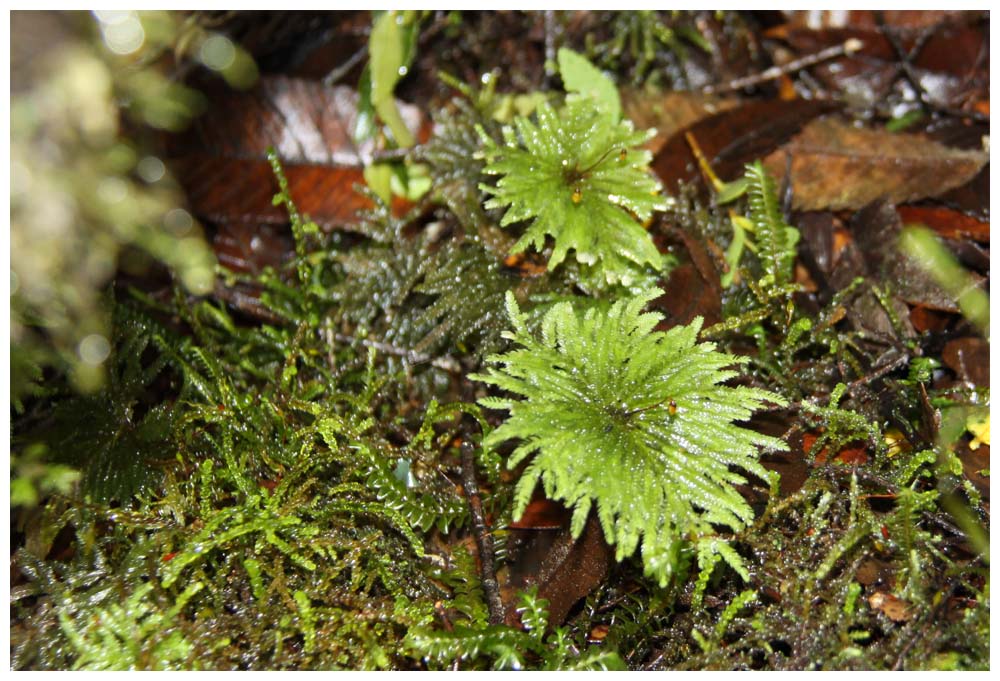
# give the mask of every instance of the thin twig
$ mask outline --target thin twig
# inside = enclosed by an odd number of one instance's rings
[[[825,61],[843,56],[849,56],[863,48],[863,42],[855,38],[851,38],[839,45],[833,46],[782,65],[772,67],[760,73],[731,81],[727,83],[715,86],[708,86],[702,89],[703,94],[715,94],[734,91],[773,80]]]
[[[925,32],[910,51],[906,50],[901,43],[895,31],[885,21],[883,10],[875,10],[874,15],[878,29],[890,44],[898,61],[898,67],[907,82],[915,93],[925,113],[931,112],[933,108],[928,95],[913,67],[912,62],[928,39],[930,32]]]
[[[847,393],[853,397],[856,389],[881,378],[902,366],[910,359],[908,355],[904,355],[872,372],[847,384]],[[793,402],[783,407],[776,407],[768,411],[802,411],[804,402],[819,407],[827,406],[831,395],[827,394],[808,401],[804,400]],[[794,425],[788,432],[789,434],[796,429]]]
[[[322,82],[325,87],[331,87],[339,81],[367,56],[368,52],[367,42],[342,64],[334,69],[324,77]]]
[[[221,280],[217,280],[213,292],[214,296],[243,313],[257,318],[262,321],[273,324],[286,324],[289,320],[280,316],[267,307],[260,301],[258,296],[240,290],[236,288],[231,288],[224,285]]]
[[[486,597],[489,611],[489,620],[491,624],[499,624],[504,622],[505,614],[494,566],[495,554],[492,536],[483,511],[482,503],[475,475],[475,462],[472,443],[465,441],[461,446],[462,482],[471,512],[473,530],[480,558],[481,579]]]
[[[398,148],[394,149],[384,149],[376,150],[371,153],[371,160],[374,162],[392,162],[405,160],[414,150],[414,148]]]

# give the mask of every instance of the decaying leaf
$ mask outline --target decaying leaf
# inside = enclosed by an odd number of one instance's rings
[[[896,208],[902,221],[907,224],[921,224],[934,230],[939,236],[950,239],[970,238],[979,242],[990,243],[990,223],[982,221],[970,216],[949,208],[938,206],[900,206]]]
[[[214,222],[241,222],[283,224],[288,222],[287,214],[282,207],[273,205],[272,199],[279,189],[270,166],[266,160],[245,160],[192,154],[174,165],[187,191],[188,199],[198,217]],[[337,227],[354,220],[358,210],[371,207],[371,202],[353,189],[355,184],[364,184],[363,172],[357,167],[336,167],[312,164],[288,164],[285,168],[291,194],[300,210],[323,228]]]
[[[858,209],[880,198],[886,198],[897,204],[940,195],[971,180],[989,160],[988,153],[952,149],[915,135],[860,128],[832,117],[813,121],[783,148],[770,154],[765,161],[766,169],[777,178],[784,178],[787,156],[791,156],[791,182],[793,189],[793,207],[798,210],[828,210]]]
[[[907,622],[912,616],[911,605],[906,601],[886,592],[877,592],[868,597],[869,605],[874,609],[880,611],[884,614],[891,620],[895,622]]]
[[[215,96],[215,104],[188,135],[173,142],[174,166],[197,216],[215,222],[287,223],[285,210],[271,203],[278,188],[266,158],[268,148],[273,146],[283,163],[292,195],[300,209],[323,228],[335,228],[354,221],[357,210],[371,207],[370,201],[353,190],[354,184],[364,184],[362,169],[374,152],[374,141],[355,142],[354,132],[358,122],[358,94],[352,87],[325,87],[321,82],[280,76],[264,77],[251,92],[222,91]],[[429,124],[418,108],[399,103],[403,120],[423,141],[429,134]]]
[[[942,361],[963,381],[967,381],[977,386],[989,388],[990,382],[990,352],[989,343],[980,338],[973,336],[954,339],[946,343],[942,351]]]
[[[512,566],[515,589],[509,593],[513,596],[518,589],[537,584],[539,596],[549,601],[550,625],[555,626],[563,622],[576,602],[585,597],[604,580],[610,567],[613,550],[607,543],[596,514],[591,513],[580,536],[575,539],[570,531],[568,521],[559,531],[535,532],[518,558],[519,564]],[[514,626],[519,625],[517,609],[507,605],[508,624]]]
[[[854,215],[851,221],[851,230],[861,255],[871,273],[879,277],[890,286],[894,294],[906,302],[932,309],[955,313],[960,311],[955,297],[939,286],[930,272],[913,258],[902,253],[897,244],[903,226],[893,206],[888,201],[879,201],[871,204]],[[980,277],[970,274],[977,283],[983,281]]]
[[[737,99],[686,91],[672,91],[661,93],[654,93],[627,87],[621,93],[622,105],[625,116],[634,122],[638,129],[655,129],[656,133],[646,146],[655,156],[666,142],[679,131],[683,130],[705,118],[738,107],[741,102]]]
[[[369,160],[376,145],[373,140],[355,141],[355,130],[359,123],[358,96],[356,89],[346,86],[326,87],[319,81],[280,76],[270,76],[261,79],[258,85],[249,92],[222,91],[213,95],[215,103],[209,113],[198,120],[190,136],[186,136],[180,146],[189,149],[197,149],[215,156],[242,158],[265,158],[268,147],[274,147],[284,164],[307,163],[359,167]],[[414,132],[426,136],[426,118],[417,107],[397,101],[404,122]]]
[[[882,12],[881,22],[873,11],[837,12],[823,18],[810,11],[807,22],[800,16],[767,31],[767,36],[781,43],[768,43],[778,64],[843,44],[848,40],[860,40],[861,48],[848,55],[819,63],[808,70],[809,80],[802,87],[827,89],[827,95],[867,108],[875,108],[897,117],[900,110],[894,105],[909,100],[911,111],[916,111],[919,103],[912,95],[913,82],[918,84],[927,103],[954,108],[978,108],[989,81],[986,35],[977,23],[989,20],[978,13],[945,11],[907,12]]]
[[[742,175],[745,164],[766,155],[793,136],[812,118],[833,109],[836,105],[826,102],[797,100],[789,102],[769,100],[750,102],[729,110],[702,119],[684,129],[677,131],[658,151],[653,161],[653,168],[663,183],[667,192],[675,191],[677,183],[690,181],[699,176],[698,166],[686,136],[689,132],[697,142],[716,174],[725,181],[733,180]]]

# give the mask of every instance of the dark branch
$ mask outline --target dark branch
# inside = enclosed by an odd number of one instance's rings
[[[492,536],[483,511],[482,503],[475,475],[475,461],[472,444],[466,441],[461,445],[462,480],[471,513],[473,530],[479,554],[481,570],[481,579],[486,596],[490,623],[499,624],[504,622],[505,614],[494,566],[495,553]]]

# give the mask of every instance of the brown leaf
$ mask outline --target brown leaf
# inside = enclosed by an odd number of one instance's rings
[[[634,123],[637,129],[655,128],[657,134],[645,145],[655,156],[670,137],[709,116],[732,109],[740,105],[739,100],[687,91],[672,91],[661,93],[652,93],[628,87],[621,92],[622,104],[624,115]]]
[[[293,200],[301,212],[306,213],[322,227],[332,229],[353,222],[359,209],[370,207],[371,202],[355,191],[354,184],[364,184],[362,169],[375,149],[372,140],[357,145],[352,137],[358,121],[357,93],[349,87],[326,87],[317,81],[277,76],[264,77],[250,92],[220,91],[212,96],[213,107],[188,134],[171,141],[171,152],[177,159],[172,163],[184,185],[195,213],[202,219],[217,222],[287,223],[286,210],[271,204],[278,187],[266,158],[268,147],[273,147],[281,158]],[[399,103],[404,120],[424,141],[430,133],[429,124],[416,107]]]
[[[860,28],[826,28],[817,30],[803,27],[782,25],[768,31],[768,37],[780,39],[789,47],[777,47],[773,49],[775,63],[781,64],[843,44],[850,39],[861,40],[862,48],[850,55],[824,61],[808,69],[807,73],[818,85],[848,101],[874,106],[886,99],[899,77],[899,70],[891,43],[877,31]]]
[[[198,154],[188,156],[173,165],[186,190],[193,209],[200,218],[215,222],[253,222],[271,224],[288,223],[288,217],[284,208],[274,206],[272,200],[279,188],[268,161],[212,157]],[[357,210],[371,206],[371,202],[353,189],[355,184],[365,184],[360,168],[310,165],[285,165],[284,170],[289,183],[290,193],[300,212],[307,214],[322,227],[336,227],[354,221]]]
[[[511,529],[556,529],[567,526],[570,518],[570,511],[563,505],[539,495],[528,504],[520,518],[511,522],[508,526]]]
[[[988,504],[990,500],[990,478],[989,474],[990,464],[990,445],[982,444],[975,450],[970,449],[968,442],[962,441],[956,448],[956,454],[962,463],[964,474]]]
[[[785,174],[786,154],[792,155],[791,175],[794,208],[798,210],[831,210],[858,209],[880,198],[886,198],[897,204],[939,195],[972,179],[988,161],[988,154],[976,151],[965,151],[948,148],[919,136],[856,128],[842,121],[827,118],[813,121],[785,146],[767,157],[765,166],[780,182]]]
[[[857,246],[870,272],[890,284],[894,294],[911,305],[918,305],[936,310],[954,313],[960,311],[956,299],[939,285],[930,272],[913,258],[907,256],[899,249],[898,242],[902,224],[896,211],[888,201],[877,201],[861,210],[852,217],[850,225]],[[970,276],[977,286],[982,284],[982,278],[970,272]]]
[[[175,143],[178,150],[195,151],[221,157],[265,159],[268,147],[273,147],[284,163],[307,163],[323,165],[361,167],[374,150],[374,141],[369,140],[357,145],[352,138],[358,122],[358,93],[352,88],[344,86],[327,87],[318,81],[280,76],[269,76],[262,79],[251,91],[241,92],[225,89],[212,93],[212,108],[198,120],[191,133]],[[398,102],[403,119],[414,132],[420,132],[426,121],[417,107]]]
[[[830,95],[870,107],[884,107],[890,92],[897,100],[911,86],[903,76],[902,57],[907,59],[907,69],[914,82],[919,84],[930,103],[958,108],[988,99],[989,78],[988,63],[988,21],[977,12],[930,13],[920,17],[892,16],[891,12],[882,13],[886,26],[879,26],[871,12],[864,12],[868,17],[846,22],[793,22],[770,29],[765,35],[783,42],[773,46],[774,58],[778,64],[842,44],[850,38],[861,42],[861,49],[839,58],[824,61],[807,70],[812,80],[830,90]],[[894,49],[890,33],[897,42],[901,53]]]
[[[555,529],[512,529],[508,552],[510,556],[509,577],[504,589],[508,626],[520,626],[515,600],[518,591],[532,585],[538,585],[538,595],[549,601],[549,627],[561,625],[575,603],[585,597],[605,579],[611,562],[612,550],[607,543],[596,514],[591,512],[580,537],[574,540],[569,529],[570,513],[561,505],[538,494],[528,507],[535,505],[547,522],[561,517],[561,524]],[[561,508],[561,513],[554,506]]]
[[[885,615],[894,622],[905,622],[910,620],[913,615],[910,604],[906,601],[897,597],[890,593],[882,592],[877,592],[868,597],[869,605],[875,610],[881,611]]]
[[[786,141],[811,119],[836,107],[833,103],[799,100],[790,102],[770,100],[750,102],[724,112],[712,115],[676,132],[663,146],[653,159],[653,168],[668,191],[673,191],[679,181],[689,182],[699,176],[698,164],[684,135],[691,133],[717,175],[724,181],[731,181],[742,175],[744,164],[762,157]]]
[[[257,223],[222,223],[213,238],[213,249],[220,264],[233,272],[258,275],[268,266],[277,269],[294,253],[294,244],[290,234],[279,232],[276,227]]]
[[[969,216],[984,222],[988,222],[990,217],[990,198],[991,194],[990,171],[990,166],[988,163],[972,180],[939,196],[936,201],[954,208]]]
[[[812,472],[803,455],[806,450],[802,446],[801,433],[794,433],[789,437],[790,452],[770,452],[762,456],[761,463],[767,470],[779,473],[779,498],[785,498],[801,489]],[[766,498],[761,501],[766,503]]]
[[[912,325],[916,331],[922,333],[928,331],[940,332],[945,330],[953,321],[952,315],[918,305],[912,308],[909,317]]]
[[[868,462],[867,448],[864,443],[860,443],[853,446],[840,448],[834,457],[834,461],[847,465],[862,465]],[[810,432],[804,434],[802,438],[802,447],[804,452],[808,452],[814,445],[819,436],[815,433]],[[824,447],[815,455],[815,464],[820,465],[826,463],[829,458],[829,447]]]
[[[942,359],[946,366],[953,370],[962,381],[967,381],[979,387],[989,388],[990,382],[990,352],[989,343],[979,337],[965,337],[951,340],[946,343],[941,354]]]
[[[824,28],[861,27],[874,27],[878,24],[873,10],[798,10],[786,12],[790,25],[815,29]],[[882,20],[888,25],[904,28],[920,28],[934,25],[963,13],[955,10],[883,10]]]
[[[656,328],[663,330],[679,325],[689,323],[697,316],[703,317],[705,326],[709,327],[721,321],[722,292],[719,274],[704,242],[682,229],[669,227],[666,236],[671,242],[680,242],[691,262],[684,262],[672,269],[664,289],[668,292],[651,302],[651,307],[664,313],[664,318]]]
[[[939,236],[950,239],[970,238],[978,242],[990,243],[990,224],[949,208],[938,206],[898,206],[897,211],[901,220],[907,224],[920,223],[935,231]]]

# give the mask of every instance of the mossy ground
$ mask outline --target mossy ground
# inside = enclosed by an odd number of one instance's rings
[[[886,282],[867,279],[807,296],[751,254],[722,296],[713,338],[723,350],[751,356],[744,382],[784,394],[791,406],[759,415],[750,426],[789,442],[791,452],[764,458],[764,465],[783,474],[780,486],[756,479],[741,490],[756,512],[755,523],[729,538],[750,572],[746,580],[717,560],[697,570],[698,556],[685,552],[678,577],[665,588],[644,577],[639,558],[612,565],[606,577],[559,622],[546,623],[547,611],[534,593],[505,595],[526,629],[491,623],[462,476],[462,445],[472,445],[484,511],[493,526],[501,582],[532,568],[509,524],[517,475],[504,467],[505,454],[478,446],[500,419],[474,405],[485,389],[467,377],[504,344],[502,298],[511,289],[537,319],[555,303],[571,298],[605,308],[625,291],[611,287],[584,299],[579,284],[594,278],[573,263],[550,272],[531,259],[507,260],[511,237],[498,230],[499,214],[485,210],[476,124],[493,133],[498,128],[473,101],[463,100],[438,118],[442,126],[420,153],[432,180],[432,190],[402,217],[379,203],[346,234],[313,229],[283,192],[295,249],[281,267],[219,281],[231,294],[192,298],[181,286],[120,275],[104,296],[112,333],[104,389],[81,397],[57,369],[39,370],[12,415],[13,477],[37,483],[38,499],[11,508],[11,666],[15,669],[423,669],[524,668],[737,669],[986,669],[989,663],[988,479],[969,466],[977,439],[967,428],[988,401],[988,389],[971,386],[939,360],[945,339],[975,335],[955,313],[937,333],[903,334]],[[684,59],[699,60],[699,21],[711,19],[736,48],[759,28],[745,15],[615,15],[610,22],[562,17],[562,30],[621,81],[647,82],[651,71],[679,87],[690,74]],[[413,75],[396,92],[426,103],[440,87],[429,74],[450,59],[479,74],[494,66],[489,46],[506,45],[502,30],[479,17],[441,14],[428,19],[440,41],[420,45]],[[656,244],[675,242],[678,228],[706,248],[725,250],[733,237],[724,209],[682,187],[672,208],[647,225]],[[545,84],[544,43],[533,42],[503,87],[525,91]],[[888,320],[878,335],[859,329],[850,317],[867,300]],[[69,490],[27,464],[78,469],[82,478]],[[497,20],[526,34],[545,18],[506,13]],[[255,292],[252,306],[227,305],[240,284]],[[733,209],[750,215],[754,207],[741,198]],[[673,249],[685,264],[698,257]]]

